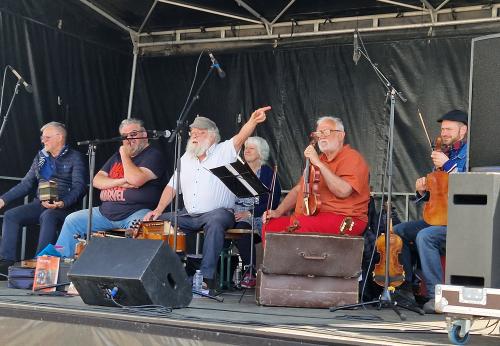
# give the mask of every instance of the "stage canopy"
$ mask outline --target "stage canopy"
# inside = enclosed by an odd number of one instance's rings
[[[380,190],[387,154],[388,112],[384,88],[364,56],[356,65],[353,61],[353,33],[357,30],[370,58],[404,96],[407,102],[398,99],[396,105],[394,191],[413,191],[414,180],[431,169],[429,145],[416,114],[420,110],[433,137],[438,133],[437,117],[454,107],[468,110],[470,43],[472,38],[499,31],[499,1],[435,0],[364,1],[356,0],[283,0],[279,1],[249,0],[180,1],[172,0],[0,0],[0,66],[13,65],[34,87],[33,95],[20,90],[1,140],[2,176],[23,176],[39,147],[39,128],[48,121],[57,120],[67,123],[71,145],[80,140],[116,136],[119,121],[129,115],[144,119],[150,129],[173,129],[191,87],[199,58],[195,87],[199,85],[211,65],[205,51],[212,50],[228,76],[221,81],[214,73],[208,80],[188,119],[200,114],[213,118],[219,125],[223,139],[230,138],[256,107],[270,104],[273,108],[267,122],[258,128],[257,134],[267,139],[271,147],[272,161],[277,163],[284,188],[291,188],[301,172],[301,159],[308,135],[320,115],[340,116],[345,122],[348,142],[363,153],[371,167],[371,180],[374,190]],[[116,146],[108,145],[97,149],[98,167],[115,150]],[[167,164],[171,167],[173,148],[165,140],[156,144],[164,151]],[[15,81],[9,74],[5,86],[3,115]]]

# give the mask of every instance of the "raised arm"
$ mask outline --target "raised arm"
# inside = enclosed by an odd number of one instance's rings
[[[236,152],[240,150],[245,141],[251,136],[255,129],[258,124],[264,122],[266,119],[266,111],[268,111],[272,108],[270,106],[266,106],[258,109],[253,112],[250,118],[241,129],[238,134],[233,137],[233,142]]]

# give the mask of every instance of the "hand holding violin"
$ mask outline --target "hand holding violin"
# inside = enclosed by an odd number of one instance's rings
[[[434,165],[436,168],[440,168],[448,161],[448,157],[443,152],[439,151],[433,151],[431,155],[432,160]]]
[[[304,152],[304,156],[308,159],[309,159],[310,163],[316,166],[320,165],[321,163],[319,156],[313,144],[312,144],[308,146],[307,147]]]
[[[420,195],[424,195],[427,190],[426,179],[426,177],[422,177],[416,180],[416,190]]]

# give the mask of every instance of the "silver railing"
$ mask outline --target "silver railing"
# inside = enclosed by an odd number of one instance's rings
[[[415,207],[410,203],[411,198],[416,194],[413,192],[393,192],[393,196],[398,197],[403,197],[404,201],[403,206],[404,220],[400,221],[409,221],[410,209]],[[26,235],[27,227],[23,227],[22,230],[21,256],[21,259],[25,259]],[[19,181],[23,178],[16,177],[4,176],[0,176],[0,182],[5,180],[10,181]],[[381,198],[383,192],[371,192],[372,196],[376,199]],[[87,200],[88,196],[86,194],[82,202],[82,209],[87,208]],[[23,203],[26,204],[30,201],[27,195],[24,199]],[[290,190],[282,190],[282,196],[285,196]],[[0,218],[3,219],[3,208],[0,212]],[[4,192],[5,191],[1,191],[0,194]]]

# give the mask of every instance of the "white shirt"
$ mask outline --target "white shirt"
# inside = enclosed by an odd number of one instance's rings
[[[186,153],[181,157],[181,171],[180,175],[181,189],[186,210],[191,214],[203,213],[214,210],[218,208],[233,208],[235,203],[236,197],[209,169],[218,167],[236,161],[237,155],[232,139],[230,139],[218,144],[214,144],[207,150],[205,159],[200,162],[198,158],[190,154]],[[168,184],[172,188],[177,189],[176,178],[176,173],[175,171]]]

